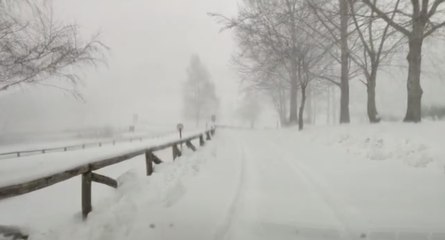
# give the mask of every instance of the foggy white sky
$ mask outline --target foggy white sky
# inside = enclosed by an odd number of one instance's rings
[[[142,119],[147,120],[155,124],[174,124],[181,120],[181,85],[186,79],[186,69],[191,55],[197,53],[208,68],[217,87],[217,93],[221,99],[222,117],[231,118],[238,96],[238,77],[229,60],[237,47],[230,32],[219,33],[220,27],[207,13],[216,12],[231,16],[236,15],[238,0],[54,0],[54,8],[56,16],[68,23],[75,22],[79,24],[86,38],[100,30],[102,41],[111,48],[108,57],[108,65],[84,71],[82,84],[79,88],[87,102],[80,102],[57,90],[33,86],[0,93],[0,130],[4,131],[31,130],[56,130],[75,127],[113,125],[117,126],[128,125],[131,121],[133,113],[139,113]],[[381,72],[377,85],[377,104],[380,113],[394,115],[402,118],[405,111],[406,97],[406,68],[392,70],[390,74]],[[441,55],[444,50],[443,41],[439,41],[424,50],[424,69],[428,69],[428,65],[432,66],[428,59],[435,61],[436,76],[423,76],[422,83],[425,92],[424,103],[444,103],[445,81],[440,76],[444,71],[436,71],[445,61],[444,57],[431,59],[431,54]],[[362,84],[356,81],[351,83],[351,116],[359,121],[367,121],[365,110],[366,90]],[[405,53],[401,53],[400,64],[405,65]],[[267,120],[273,125],[276,120],[269,121],[275,117],[270,115]]]
[[[186,78],[186,69],[191,55],[197,53],[208,68],[217,87],[218,94],[221,98],[223,111],[229,107],[238,94],[237,76],[228,62],[235,46],[230,32],[219,33],[220,28],[213,19],[207,16],[207,12],[216,12],[231,15],[236,14],[237,6],[236,0],[74,0],[56,0],[54,4],[55,15],[65,21],[79,23],[86,37],[100,30],[102,41],[111,48],[108,58],[108,66],[83,72],[83,84],[80,88],[85,98],[85,103],[79,102],[57,90],[44,88],[30,88],[1,94],[2,100],[0,104],[2,128],[60,128],[69,126],[111,123],[116,124],[128,124],[133,113],[139,113],[141,117],[156,123],[175,123],[181,119],[181,84]]]

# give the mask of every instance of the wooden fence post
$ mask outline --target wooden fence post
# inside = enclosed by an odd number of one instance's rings
[[[177,159],[176,158],[181,156],[182,154],[177,145],[178,144],[174,144],[172,145],[173,159]]]
[[[91,191],[92,175],[91,171],[89,171],[87,172],[82,174],[82,213],[83,219],[86,219],[87,215],[92,211],[91,198]]]
[[[146,160],[146,175],[148,176],[152,175],[153,171],[153,162],[152,153],[147,151],[145,154]]]
[[[204,137],[202,134],[199,136],[199,140],[200,146],[204,146],[205,144]]]
[[[196,151],[197,150],[195,146],[194,146],[190,140],[189,140],[187,141],[186,142],[186,146],[193,151]]]

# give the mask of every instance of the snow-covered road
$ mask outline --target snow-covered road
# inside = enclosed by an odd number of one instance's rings
[[[152,177],[144,177],[141,165],[125,166],[132,170],[119,177],[120,185],[119,190],[109,192],[96,201],[93,211],[86,222],[82,222],[78,217],[66,216],[67,221],[51,222],[51,218],[39,219],[49,223],[36,229],[38,218],[22,222],[30,229],[32,239],[193,239],[198,240],[303,239],[333,240],[337,239],[406,240],[445,240],[445,185],[444,162],[445,154],[441,132],[445,129],[445,124],[425,125],[409,130],[411,126],[383,125],[376,127],[357,126],[355,130],[338,127],[334,129],[310,129],[302,133],[295,130],[262,130],[258,131],[240,130],[219,130],[214,140],[194,154],[188,152],[177,161],[160,165]],[[5,209],[5,206],[18,206],[0,202],[0,212],[15,211],[19,209]],[[51,190],[50,195],[54,197],[69,189]],[[6,217],[0,217],[0,225],[8,223]],[[134,159],[142,164],[142,159]]]
[[[443,169],[434,167],[415,168],[395,159],[387,159],[376,162],[358,158],[347,149],[347,145],[342,147],[325,145],[325,141],[318,142],[320,136],[298,136],[297,132],[292,138],[286,132],[265,131],[247,132],[224,132],[221,137],[232,144],[231,150],[237,147],[240,173],[236,192],[231,200],[232,205],[226,216],[224,227],[217,232],[216,239],[359,239],[365,237],[369,239],[445,239],[445,204],[445,190],[443,186],[444,175]],[[426,157],[422,152],[418,161]]]
[[[239,180],[236,191],[232,196],[230,209],[227,213],[222,226],[217,233],[216,239],[294,239],[311,235],[325,236],[329,239],[339,239],[339,231],[343,226],[338,220],[336,213],[320,194],[314,186],[301,171],[288,157],[287,152],[273,140],[252,132],[237,133],[233,132],[222,136],[231,139],[238,139],[230,143],[239,148],[238,157],[240,168]]]

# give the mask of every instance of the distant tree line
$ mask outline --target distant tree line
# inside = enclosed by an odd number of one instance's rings
[[[441,105],[433,105],[429,106],[423,106],[422,109],[422,117],[427,118],[434,120],[441,119],[445,119],[445,106]]]
[[[380,121],[376,101],[376,87],[382,66],[387,65],[395,54],[407,50],[408,77],[406,82],[407,90],[407,105],[404,122],[420,122],[422,117],[422,90],[421,83],[422,61],[422,48],[424,41],[445,26],[445,0],[413,0],[409,1],[391,0],[244,0],[236,17],[228,17],[218,14],[210,14],[226,29],[234,30],[239,49],[234,59],[243,80],[248,87],[264,94],[270,98],[280,118],[282,125],[298,124],[299,129],[303,129],[305,120],[312,117],[305,117],[305,108],[311,96],[331,91],[332,87],[339,89],[339,123],[350,123],[350,81],[354,80],[362,82],[366,87],[367,102],[366,106],[368,119],[372,124]]]
[[[253,91],[245,91],[243,96],[237,109],[236,108],[236,113],[239,119],[244,122],[247,123],[250,128],[254,128],[260,115],[261,115],[262,109],[261,104],[262,100],[261,96],[258,96],[258,93]]]

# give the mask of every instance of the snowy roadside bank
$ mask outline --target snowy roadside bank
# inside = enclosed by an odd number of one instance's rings
[[[86,222],[82,222],[79,210],[80,200],[80,182],[77,178],[37,192],[0,202],[0,209],[1,215],[0,220],[2,225],[15,224],[24,226],[30,234],[32,239],[108,239],[107,234],[115,235],[115,239],[124,239],[122,232],[128,233],[136,225],[134,221],[143,219],[144,228],[154,229],[160,227],[156,221],[158,216],[153,214],[158,209],[173,205],[184,195],[185,191],[183,184],[198,173],[207,160],[208,152],[213,150],[211,141],[210,141],[206,147],[194,154],[188,151],[180,158],[173,162],[169,161],[157,166],[154,174],[150,177],[145,177],[144,157],[139,157],[127,162],[98,171],[118,179],[120,186],[116,191],[100,185],[94,185],[93,198],[94,196],[93,211]],[[159,155],[165,159],[171,158],[170,151],[164,151]]]
[[[385,123],[374,125],[349,125],[334,127],[313,128],[300,133],[296,132],[290,137],[289,133],[281,132],[278,137],[271,139],[275,144],[285,146],[292,151],[288,153],[287,159],[305,174],[309,181],[313,183],[327,200],[339,211],[346,222],[350,223],[350,227],[364,231],[384,231],[445,232],[445,167],[445,122],[426,122],[421,124]]]
[[[221,130],[209,144],[195,153],[187,153],[177,161],[159,165],[152,177],[144,177],[143,159],[136,158],[123,165],[103,169],[102,173],[119,179],[121,186],[117,191],[101,186],[94,186],[94,209],[87,221],[82,223],[79,215],[74,216],[80,205],[78,193],[73,191],[81,184],[75,180],[48,188],[50,198],[37,192],[14,199],[0,202],[0,225],[16,224],[28,226],[32,239],[206,239],[262,240],[270,239],[327,240],[354,239],[387,240],[445,240],[445,179],[444,164],[445,152],[443,134],[445,130],[445,123],[438,122],[413,125],[386,123],[376,125],[325,127],[314,127],[302,132],[296,130],[259,130],[253,131]],[[53,198],[64,199],[59,207]],[[162,157],[169,158],[171,153],[166,151]]]
[[[445,164],[445,122],[425,122],[421,124],[391,123],[384,123],[373,125],[349,125],[339,126],[332,128],[325,127],[317,128],[313,128],[301,133],[302,139],[306,137],[308,141],[312,141],[319,144],[340,149],[349,154],[355,156],[360,159],[375,161],[397,161],[409,166],[417,168],[431,167],[433,168],[437,167],[442,168]]]

